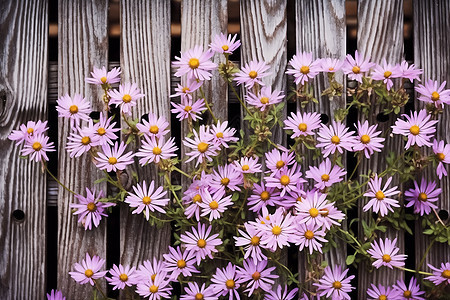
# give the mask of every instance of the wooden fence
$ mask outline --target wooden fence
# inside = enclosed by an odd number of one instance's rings
[[[107,59],[113,49],[109,49],[108,7],[119,1],[64,0],[54,1],[38,0],[0,0],[0,285],[0,299],[43,299],[45,292],[53,288],[61,289],[68,299],[88,299],[91,287],[77,284],[68,274],[73,263],[81,259],[86,251],[107,258],[108,267],[118,263],[135,265],[143,260],[162,256],[170,242],[170,226],[159,229],[152,228],[142,217],[131,217],[127,206],[117,210],[95,230],[86,231],[79,226],[69,207],[74,197],[43,174],[38,164],[19,158],[19,150],[7,137],[11,131],[28,120],[50,119],[52,138],[59,150],[49,163],[50,169],[57,170],[60,181],[79,193],[101,176],[88,159],[71,159],[64,150],[70,129],[67,121],[55,118],[55,101],[58,95],[81,93],[91,100],[93,109],[101,110],[98,87],[85,84],[84,79],[95,66],[120,65],[124,80],[136,81],[146,96],[135,109],[134,116],[142,116],[150,111],[170,119],[169,96],[175,80],[171,75],[171,48],[175,55],[197,44],[207,46],[215,34],[238,28],[241,40],[240,59],[245,62],[255,59],[266,61],[272,68],[266,83],[277,89],[287,90],[289,79],[284,75],[288,60],[295,51],[310,51],[317,57],[342,57],[357,50],[379,64],[383,58],[394,63],[406,56],[425,71],[423,77],[441,81],[450,80],[450,5],[448,1],[417,0],[355,1],[333,0],[195,0],[161,1],[120,0],[120,63]],[[208,83],[206,94],[212,100],[214,113],[223,121],[239,111],[223,81],[218,79]],[[409,255],[407,265],[417,265],[429,242],[421,233],[420,224],[415,224],[414,242],[405,241],[405,232],[391,229],[385,235],[398,238],[401,252]],[[403,272],[380,269],[367,276],[365,267],[360,265],[358,280],[352,281],[357,287],[357,299],[363,299],[370,281],[389,285],[404,276]],[[383,169],[386,152],[401,149],[400,139],[386,145],[385,150],[371,159],[370,164],[361,166],[360,171]],[[324,96],[311,109],[332,117],[333,110],[347,104],[344,96],[331,102]],[[435,264],[450,260],[450,249],[444,245],[434,244],[425,262]],[[440,210],[450,211],[450,184],[447,176],[439,184],[443,191],[440,202]],[[175,41],[171,37],[171,12],[180,9],[181,36]],[[339,247],[321,258],[345,266],[346,248]],[[450,141],[448,129],[449,110],[447,108],[438,129],[438,137]],[[299,280],[307,278],[305,257],[299,252],[297,261],[289,261],[290,267],[298,264]],[[382,123],[377,120],[378,111],[371,111],[370,120],[387,130],[393,122],[392,118]],[[234,10],[239,6],[239,24],[228,24],[228,9]],[[157,170],[147,167],[139,170],[140,175],[157,180]],[[49,19],[57,21],[57,45],[49,34]],[[315,80],[316,93],[325,87],[326,81],[322,75]],[[286,135],[281,129],[275,133],[275,141],[286,144]],[[404,45],[404,31],[412,24],[413,37]],[[172,122],[173,134],[186,131],[176,123]],[[347,12],[355,7],[355,17],[349,22]],[[361,203],[353,215],[363,217]],[[57,60],[49,60],[49,54],[54,53]],[[411,10],[407,21],[403,11]],[[288,45],[293,45],[294,51],[288,54]],[[106,183],[96,187],[107,191]],[[356,39],[349,37],[357,30]],[[181,49],[176,48],[181,38]],[[296,110],[291,104],[287,110]],[[359,117],[353,114],[352,122]]]

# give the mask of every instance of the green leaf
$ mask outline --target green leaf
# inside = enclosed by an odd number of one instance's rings
[[[354,262],[355,258],[355,257],[354,255],[351,255],[347,256],[346,260],[346,264],[349,265],[350,265]]]

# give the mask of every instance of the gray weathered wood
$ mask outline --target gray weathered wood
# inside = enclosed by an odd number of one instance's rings
[[[399,0],[381,1],[358,0],[358,22],[365,26],[358,26],[358,39],[357,43],[358,51],[364,57],[371,57],[371,61],[377,63],[381,63],[383,59],[392,64],[398,63],[402,60],[403,54],[403,1]],[[376,117],[380,111],[379,107],[372,106],[376,108],[370,110],[368,118],[369,124],[378,124],[378,130],[381,130],[386,138],[382,152],[374,154],[370,160],[363,158],[359,174],[367,174],[369,170],[379,173],[383,171],[386,167],[385,158],[388,153],[392,151],[396,152],[404,147],[403,139],[398,136],[391,138],[384,133],[390,132],[391,127],[396,119],[391,117],[389,121],[382,123],[377,122]],[[396,280],[403,277],[403,272],[399,270],[393,270],[386,268],[381,268],[369,274],[366,266],[360,266],[358,269],[359,273],[358,280],[358,298],[362,298],[366,297],[366,292],[371,283],[389,286],[396,282]],[[389,228],[388,231],[379,237],[397,238],[397,245],[400,249],[400,253],[404,253],[404,231],[399,231]],[[363,207],[368,201],[367,197],[364,197],[363,201],[359,206],[359,214],[360,220],[367,220],[372,217],[371,211],[364,212]],[[400,183],[399,178],[395,177],[391,185],[398,185],[400,190],[402,188]],[[361,224],[360,227],[360,240],[363,236],[363,232]],[[366,119],[362,116],[359,116],[361,120]],[[372,96],[371,101],[375,101]]]
[[[1,2],[0,17],[0,105],[0,163],[1,167],[0,178],[0,299],[43,299],[46,286],[46,241],[45,237],[46,227],[46,174],[42,173],[40,163],[19,158],[20,148],[7,138],[12,130],[17,130],[21,124],[31,120],[45,120],[47,116],[47,52],[48,30],[48,1],[6,1]],[[19,221],[11,214],[16,210],[22,210],[25,215],[23,221]]]
[[[450,63],[450,40],[447,33],[450,32],[450,3],[447,1],[413,1],[414,15],[414,62],[419,68],[423,69],[422,83],[429,79],[436,80],[439,82],[447,81],[447,88],[449,88],[450,74],[449,61]],[[450,261],[450,247],[446,244],[435,242],[426,257],[423,266],[419,265],[422,258],[425,253],[426,249],[431,242],[428,236],[422,235],[423,229],[420,221],[416,223],[415,244],[415,248],[416,268],[428,271],[427,263],[438,267],[443,262]],[[432,170],[428,170],[422,175],[428,180],[438,180],[438,185],[442,190],[439,201],[437,202],[438,210],[444,210],[450,213],[450,178],[444,176],[441,181],[437,179],[434,168]],[[450,116],[449,108],[445,106],[444,113],[439,118],[439,122],[437,126],[437,139],[450,143],[450,133],[448,123]],[[417,110],[425,105],[416,99]]]
[[[107,19],[108,2],[76,1],[68,1],[60,0],[58,4],[58,41],[59,45],[58,60],[58,92],[59,96],[69,93],[70,97],[78,92],[91,101],[92,109],[99,111],[103,110],[101,98],[102,92],[100,87],[85,83],[85,77],[89,76],[94,67],[107,66],[108,54]],[[69,276],[68,272],[73,270],[73,263],[83,260],[87,251],[91,256],[95,254],[106,259],[106,220],[102,220],[100,226],[88,232],[77,223],[77,216],[72,215],[69,205],[75,201],[73,195],[60,187],[58,201],[58,287],[66,297],[73,299],[86,299],[90,297],[93,288],[89,285],[79,285]],[[67,137],[72,129],[67,120],[59,119],[59,129],[58,133],[59,155],[58,161],[59,177],[62,183],[77,193],[85,195],[85,187],[106,191],[106,184],[101,184],[94,186],[93,181],[105,175],[99,170],[92,164],[91,159],[87,154],[79,158],[71,159],[66,150]],[[107,284],[102,280],[98,283],[104,288]]]

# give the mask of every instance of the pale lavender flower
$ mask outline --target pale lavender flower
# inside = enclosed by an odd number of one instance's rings
[[[219,120],[216,125],[214,124],[211,125],[211,134],[215,136],[214,137],[213,141],[216,145],[220,145],[226,148],[229,148],[228,142],[236,142],[240,139],[234,136],[235,132],[236,134],[236,129],[227,127],[228,125],[228,121],[224,121],[222,124]]]
[[[66,299],[65,295],[64,297],[61,291],[56,290],[52,289],[50,293],[51,294],[47,294],[47,300],[66,300]]]
[[[433,270],[433,275],[424,278],[427,280],[431,281],[436,285],[438,285],[442,283],[449,284],[450,284],[450,262],[444,262],[446,263],[441,263],[441,267],[437,268],[429,264],[427,264],[429,268]]]
[[[213,143],[214,136],[210,133],[209,126],[201,125],[198,132],[194,130],[193,133],[194,134],[193,138],[186,137],[183,141],[184,145],[193,150],[185,155],[190,157],[186,162],[193,161],[196,157],[197,159],[195,166],[201,163],[208,161],[212,161],[212,157],[218,155],[219,151],[219,146]]]
[[[259,288],[264,291],[267,292],[271,291],[272,285],[274,284],[274,280],[280,276],[271,273],[277,268],[275,267],[267,268],[267,259],[256,263],[252,260],[247,259],[243,261],[243,268],[239,267],[237,272],[239,279],[236,281],[241,284],[246,284],[247,289],[243,292],[247,292],[249,297],[253,294],[253,292]]]
[[[423,72],[422,69],[416,69],[415,65],[413,64],[412,63],[409,67],[407,61],[402,61],[400,65],[400,69],[402,72],[402,78],[406,78],[410,80],[410,82],[413,82],[414,80],[415,79],[419,81],[421,81],[419,77]]]
[[[318,167],[310,166],[310,169],[305,173],[305,177],[313,179],[316,183],[315,188],[322,190],[333,185],[334,183],[341,182],[343,178],[347,173],[343,168],[341,168],[337,165],[332,166],[330,159],[326,158]]]
[[[195,193],[189,192],[186,191],[182,199],[184,205],[189,205],[185,209],[184,213],[186,217],[186,218],[190,219],[191,218],[195,215],[196,220],[200,222],[200,212],[201,208],[200,203],[202,203],[202,197],[201,195],[203,190],[207,190],[206,186],[198,189]]]
[[[258,157],[255,158],[251,157],[241,157],[240,161],[234,161],[234,164],[232,164],[236,170],[237,171],[244,174],[250,174],[262,172],[261,166],[262,165],[258,163]]]
[[[16,141],[16,145],[20,145],[21,144],[28,139],[35,135],[39,135],[45,133],[48,129],[47,125],[47,121],[41,122],[39,119],[37,122],[31,121],[29,121],[25,124],[21,124],[19,128],[19,130],[13,130],[9,136],[7,138],[13,141]]]
[[[120,170],[124,170],[127,165],[134,163],[134,158],[133,160],[134,155],[131,151],[125,154],[124,153],[126,146],[125,142],[121,142],[120,145],[116,142],[114,144],[114,148],[112,148],[107,144],[102,146],[103,153],[99,152],[97,153],[99,157],[96,158],[96,166],[101,170],[107,169],[107,173],[108,172]]]
[[[329,127],[323,124],[319,131],[317,139],[318,141],[317,147],[322,148],[322,152],[325,158],[332,154],[333,154],[337,151],[342,154],[343,150],[352,151],[352,148],[356,141],[353,131],[349,131],[349,128],[340,122],[332,121],[332,123]]]
[[[254,182],[253,189],[253,193],[247,200],[247,205],[251,211],[258,212],[264,207],[271,206],[276,206],[281,198],[279,192],[274,188],[265,187],[264,181],[261,181],[261,186]]]
[[[162,260],[158,260],[154,256],[152,262],[148,260],[144,261],[141,266],[139,264],[137,271],[136,269],[136,273],[139,279],[139,281],[154,281],[156,276],[160,274],[164,274],[164,279],[167,274],[167,273],[163,271],[164,269],[164,264]]]
[[[191,79],[188,79],[185,85],[177,84],[177,86],[175,89],[176,93],[172,95],[169,96],[171,97],[175,97],[180,96],[182,100],[187,99],[192,100],[192,93],[194,92],[202,86],[203,82],[204,81],[198,81],[194,78],[189,78]]]
[[[210,71],[216,68],[218,66],[210,60],[214,53],[213,51],[207,50],[205,53],[202,46],[196,45],[194,48],[190,49],[183,53],[181,53],[181,57],[175,56],[176,61],[172,63],[174,67],[179,67],[174,76],[180,77],[183,75],[187,74],[188,78],[194,78],[201,81],[206,80],[210,80],[212,76]]]
[[[235,241],[235,245],[238,247],[243,246],[245,251],[244,259],[252,258],[255,264],[259,261],[265,260],[267,258],[262,252],[260,244],[261,235],[255,227],[249,223],[244,223],[245,231],[238,229],[240,237],[234,237]]]
[[[322,243],[327,243],[328,241],[324,238],[326,234],[322,226],[315,224],[305,225],[307,224],[297,224],[296,231],[291,240],[294,243],[299,246],[299,251],[302,251],[305,247],[310,249],[309,250],[310,255],[312,255],[313,251],[318,251],[322,253]]]
[[[107,71],[105,66],[104,65],[101,69],[99,68],[94,67],[94,71],[90,73],[92,77],[86,77],[84,82],[98,85],[111,84],[115,83],[120,82],[120,76],[121,72],[120,67],[118,67],[114,68],[109,71]]]
[[[71,127],[79,124],[80,120],[89,121],[89,115],[92,111],[90,106],[90,102],[86,100],[83,96],[79,94],[75,94],[73,98],[72,98],[67,94],[60,97],[57,101],[57,105],[56,109],[58,112],[58,117],[62,117],[70,119],[70,123]]]
[[[205,104],[204,99],[199,99],[193,103],[192,99],[186,98],[182,98],[180,104],[171,101],[171,105],[175,108],[171,109],[171,113],[177,114],[177,118],[181,121],[188,118],[192,119],[194,121],[203,119],[200,115],[206,108]]]
[[[330,207],[326,198],[328,196],[317,191],[312,191],[307,193],[305,198],[302,202],[297,202],[295,206],[297,213],[299,224],[314,225],[322,226],[324,220],[319,216],[322,214],[326,214],[328,211],[324,209]]]
[[[188,286],[185,287],[184,290],[186,294],[185,295],[181,295],[181,300],[200,300],[198,299],[205,300],[218,300],[218,298],[215,294],[211,286],[210,286],[206,288],[206,284],[204,282],[200,288],[197,282],[187,282]]]
[[[106,144],[108,144],[113,145],[115,140],[117,139],[117,134],[116,136],[115,132],[120,131],[120,128],[113,128],[116,124],[116,122],[112,122],[113,118],[113,117],[108,118],[102,113],[100,113],[100,117],[99,122],[93,125],[92,128],[96,137],[97,137],[97,141],[94,145],[98,145],[102,146]]]
[[[403,254],[398,254],[400,248],[396,247],[397,237],[392,241],[387,238],[383,241],[384,240],[380,239],[378,244],[376,240],[371,243],[371,248],[367,251],[375,261],[371,264],[378,269],[382,266],[386,266],[392,269],[395,267],[402,267],[405,265],[404,261],[408,256]]]
[[[66,149],[70,154],[70,158],[78,157],[87,152],[94,146],[98,144],[99,138],[95,133],[93,129],[92,120],[90,120],[90,127],[76,128],[78,135],[76,132],[72,132],[68,138],[69,142],[67,144]]]
[[[237,85],[244,84],[247,89],[251,89],[254,85],[256,83],[262,86],[266,85],[260,80],[270,74],[266,72],[270,67],[263,61],[258,62],[254,60],[249,63],[246,63],[245,65],[239,73],[235,74],[234,81],[237,81]]]
[[[226,268],[217,268],[215,273],[211,279],[212,283],[211,286],[217,297],[218,296],[224,296],[229,295],[228,300],[233,300],[235,297],[237,300],[241,299],[237,290],[241,285],[237,282],[238,276],[236,271],[236,267],[229,262]]]
[[[266,110],[269,105],[280,103],[285,96],[284,95],[282,91],[276,90],[275,89],[272,93],[272,89],[270,86],[266,87],[265,86],[260,89],[260,92],[256,95],[250,92],[247,94],[246,99],[249,104],[258,108],[262,111]]]
[[[302,52],[303,53],[298,52],[297,54],[293,56],[289,63],[292,68],[287,70],[285,74],[290,74],[294,76],[294,80],[295,84],[299,84],[303,85],[311,79],[313,79],[320,71],[320,60],[313,60],[312,53]]]
[[[324,229],[330,230],[331,226],[336,225],[336,226],[340,226],[340,225],[339,221],[343,220],[345,218],[345,214],[334,206],[334,201],[333,203],[329,203],[323,207],[322,207],[321,211],[319,215],[319,222],[321,222]]]
[[[398,290],[403,293],[399,299],[404,300],[412,299],[419,300],[424,300],[426,299],[420,296],[426,293],[425,292],[420,290],[420,286],[417,282],[417,279],[413,276],[409,282],[408,288],[406,285],[404,281],[405,280],[397,280],[397,284],[393,286],[393,288]]]
[[[437,202],[438,198],[442,191],[440,188],[436,188],[436,181],[426,181],[423,177],[420,184],[420,187],[417,182],[418,181],[414,181],[414,189],[410,189],[407,191],[405,191],[405,199],[408,203],[404,206],[409,207],[414,206],[414,213],[422,215],[431,213],[431,209],[437,209],[437,206],[432,202]]]
[[[439,120],[430,120],[431,116],[425,109],[418,111],[414,111],[410,116],[403,114],[403,116],[408,120],[406,121],[399,119],[396,120],[395,125],[392,126],[394,134],[400,134],[408,137],[408,141],[404,149],[409,149],[412,145],[425,146],[429,147],[432,146],[430,140],[433,136],[436,130],[435,125]]]
[[[161,138],[171,130],[168,129],[170,124],[169,123],[164,116],[159,117],[152,113],[148,113],[148,121],[144,120],[144,118],[141,122],[143,123],[137,123],[136,126],[138,130],[146,136],[150,137]]]
[[[293,300],[298,291],[298,288],[295,288],[290,291],[289,292],[288,287],[286,284],[283,291],[282,285],[278,285],[277,288],[276,292],[274,291],[269,291],[265,296],[264,300]]]
[[[207,256],[212,259],[213,258],[212,253],[218,252],[216,246],[222,245],[222,241],[218,238],[219,234],[211,234],[212,227],[209,225],[207,229],[205,224],[198,223],[198,229],[191,227],[192,232],[188,232],[182,233],[180,237],[181,242],[185,245],[186,249],[195,253],[197,260],[198,266],[203,258],[204,260]]]
[[[434,81],[430,79],[430,80],[426,81],[424,85],[420,84],[414,89],[420,94],[418,100],[435,105],[436,108],[442,108],[444,104],[450,104],[450,90],[445,89],[446,81],[444,81],[439,85],[438,81]]]
[[[437,174],[440,180],[443,176],[447,176],[447,172],[445,168],[444,163],[446,164],[450,164],[450,145],[445,143],[443,140],[439,141],[435,139],[433,142],[433,151],[437,161],[438,161],[438,165],[436,171]]]
[[[219,190],[212,195],[205,189],[200,192],[202,201],[198,203],[202,211],[200,216],[209,216],[209,221],[221,218],[221,214],[226,210],[233,204],[232,199],[232,195],[225,196],[225,191]]]
[[[140,157],[139,162],[142,166],[152,162],[158,164],[161,160],[165,160],[178,155],[175,152],[179,149],[175,144],[174,138],[171,138],[166,142],[163,137],[158,139],[152,136],[152,137],[145,136],[145,140],[142,141],[141,147],[135,156]]]
[[[344,63],[342,67],[343,72],[348,75],[348,76],[351,80],[355,80],[361,83],[362,83],[362,78],[364,74],[364,73],[368,73],[369,71],[375,64],[370,62],[370,57],[369,59],[365,59],[361,56],[359,55],[358,51],[355,51],[355,58],[354,58],[349,54],[347,55]]]
[[[374,178],[370,179],[368,183],[370,190],[363,195],[370,198],[370,200],[363,208],[364,211],[368,211],[371,207],[374,213],[379,213],[382,217],[388,214],[388,210],[393,212],[392,207],[399,207],[398,201],[394,199],[388,197],[398,195],[400,192],[396,186],[389,188],[389,186],[392,180],[392,176],[388,178],[383,188],[382,187],[382,178],[375,174]]]
[[[166,279],[166,274],[167,273],[163,272],[156,275],[153,280],[148,280],[143,282],[139,282],[137,285],[136,291],[139,295],[145,297],[143,298],[149,297],[149,300],[153,300],[166,299],[170,298],[171,294],[172,287],[170,285],[170,281]]]
[[[328,266],[325,268],[323,277],[319,281],[319,283],[312,284],[318,287],[318,293],[320,293],[320,296],[325,296],[334,300],[343,299],[351,299],[348,294],[351,290],[356,288],[351,286],[350,282],[355,276],[353,275],[346,277],[349,269],[342,270],[341,266],[336,265],[332,268]]]
[[[269,219],[266,219],[270,222],[265,222],[265,224],[258,224],[258,227],[262,234],[260,242],[263,247],[270,250],[274,252],[279,248],[281,249],[285,246],[289,246],[292,236],[295,232],[295,218],[289,213],[285,214],[284,208],[277,208],[274,214],[270,215]]]
[[[51,152],[56,151],[53,142],[49,142],[49,137],[42,134],[37,134],[30,137],[26,140],[23,148],[21,151],[21,155],[26,156],[30,155],[30,159],[38,162],[43,160],[48,161],[49,159],[46,152]]]
[[[340,70],[341,70],[342,67],[344,63],[345,62],[338,59],[326,58],[324,58],[320,60],[319,65],[319,69],[321,72],[330,73],[334,73]]]
[[[353,151],[363,151],[367,159],[370,159],[370,156],[375,152],[380,152],[383,147],[382,143],[386,140],[384,139],[386,138],[378,137],[381,133],[381,131],[377,131],[377,124],[369,126],[367,119],[363,124],[358,120],[357,129],[357,137],[355,142],[353,146]]]
[[[240,40],[236,40],[237,36],[237,34],[236,33],[233,37],[230,33],[227,37],[224,33],[220,33],[220,34],[215,35],[213,41],[209,46],[211,50],[217,52],[217,53],[228,54],[232,54],[241,44]]]
[[[144,179],[142,186],[137,184],[133,187],[134,193],[129,193],[124,202],[128,203],[130,207],[137,208],[131,213],[138,214],[145,210],[144,215],[148,221],[150,216],[150,211],[153,212],[157,211],[164,214],[166,211],[162,208],[169,203],[170,199],[166,198],[162,198],[167,194],[167,191],[164,191],[162,185],[155,189],[155,183],[153,179],[148,187]]]
[[[265,178],[267,187],[275,187],[281,189],[280,196],[281,198],[287,193],[296,190],[298,184],[306,182],[307,181],[300,177],[303,175],[300,171],[301,166],[295,163],[292,168],[288,169],[287,168],[282,170],[274,177],[270,176]]]
[[[104,264],[105,264],[105,260],[95,255],[91,258],[89,254],[90,253],[86,253],[86,258],[81,261],[81,263],[75,263],[72,267],[76,270],[73,272],[69,272],[70,276],[77,282],[80,284],[84,284],[88,283],[94,286],[94,280],[100,279],[106,275],[107,271],[100,271]]]
[[[374,80],[382,80],[384,84],[386,84],[387,91],[391,89],[393,85],[393,83],[392,79],[394,78],[398,78],[402,76],[402,70],[401,70],[399,65],[395,65],[387,64],[386,60],[384,58],[383,61],[381,65],[375,65],[372,76],[373,81]]]
[[[226,191],[227,189],[233,191],[240,191],[239,185],[243,184],[243,175],[236,170],[234,166],[230,164],[231,165],[219,166],[217,167],[217,171],[213,169],[210,179],[210,184],[209,188],[212,193],[215,193],[220,190]]]
[[[136,284],[139,280],[136,271],[135,267],[125,266],[119,264],[118,267],[115,263],[109,271],[112,277],[105,277],[109,284],[113,286],[113,290],[119,289],[123,289],[127,286],[130,287]]]
[[[121,113],[128,115],[131,115],[131,111],[132,107],[136,106],[136,101],[144,97],[146,95],[141,93],[141,91],[136,83],[126,83],[119,85],[119,90],[111,90],[107,93],[110,97],[109,104],[115,104],[116,106],[120,106]]]
[[[300,112],[294,113],[292,112],[290,116],[284,121],[285,126],[284,129],[287,130],[292,130],[293,134],[290,138],[294,138],[302,136],[314,135],[313,130],[320,128],[321,125],[320,114],[314,112],[312,113],[305,113],[301,114]]]
[[[194,264],[196,260],[194,253],[187,250],[185,250],[182,252],[179,246],[175,249],[175,248],[169,246],[169,254],[162,254],[165,260],[164,265],[164,271],[170,274],[170,280],[177,281],[178,276],[181,274],[185,277],[192,276],[192,273],[197,273],[201,272],[195,268]]]
[[[377,287],[373,284],[371,284],[371,288],[370,288],[366,291],[370,298],[367,299],[377,300],[381,299],[390,300],[395,300],[400,299],[401,295],[402,295],[401,291],[391,287],[386,287],[380,284],[379,283]]]
[[[291,165],[295,163],[295,151],[290,152],[290,151],[282,146],[279,150],[275,148],[265,154],[266,160],[266,166],[271,172],[272,177],[277,175],[281,170],[285,170]]]

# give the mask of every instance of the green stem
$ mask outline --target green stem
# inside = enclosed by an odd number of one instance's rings
[[[105,169],[104,172],[107,177],[107,181],[124,192],[127,192],[124,187],[120,184],[119,185],[119,181],[115,181],[108,173]]]
[[[419,266],[418,264],[419,269],[422,269],[423,264],[426,257],[428,253],[433,245],[435,241],[435,239],[433,239],[429,244],[424,253],[420,261]]]
[[[176,166],[172,166],[172,169],[176,171],[190,179],[192,179],[192,176],[191,176],[183,171],[177,167]]]
[[[48,174],[61,186],[69,192],[75,195],[77,195],[77,194],[62,183],[58,180],[58,178],[51,173],[47,167],[46,163],[45,165],[44,163],[44,167]]]
[[[235,223],[239,215],[243,209],[246,203],[247,198],[248,194],[248,189],[245,189],[244,199],[243,200],[242,204],[239,209],[235,216],[234,220],[233,218],[233,223]]]
[[[92,279],[94,283],[94,285],[96,288],[101,294],[104,299],[107,299],[106,295],[104,293],[100,287],[98,285],[96,280],[94,279]]]
[[[269,138],[266,140],[277,149],[279,149],[279,147]]]
[[[168,173],[166,173],[165,176],[164,176],[167,183],[169,187],[169,188],[174,196],[177,202],[184,212],[185,209],[177,195],[175,190],[174,190],[172,185],[170,181],[170,179]]]
[[[420,271],[410,269],[402,267],[396,266],[394,266],[395,268],[409,272],[414,273],[416,273],[424,275],[432,276],[433,274],[431,273]]]
[[[253,115],[249,110],[238,94],[233,85],[228,80],[228,84],[231,89],[236,96],[240,103],[246,111],[248,115],[249,114],[253,119]]]
[[[351,180],[353,177],[362,159],[362,152],[360,152],[358,156],[358,160],[357,163],[354,168],[353,171],[348,179]]]
[[[207,98],[206,100],[205,95],[203,91],[202,87],[200,87],[199,90],[201,94],[201,96],[204,100],[204,102],[213,119],[216,124],[217,122],[218,121],[213,112],[209,104]]]
[[[366,250],[363,249],[362,246],[358,240],[351,234],[347,231],[340,228],[338,228],[339,231],[343,233],[348,237],[354,241],[358,246],[364,254],[367,254]]]

